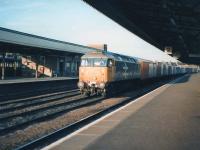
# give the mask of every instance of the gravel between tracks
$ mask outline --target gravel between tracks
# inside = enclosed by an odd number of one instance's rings
[[[74,96],[66,98],[59,99],[55,101],[39,105],[34,106],[21,109],[10,112],[5,114],[1,114],[0,117],[4,117],[16,114],[18,114],[26,112],[35,110],[46,107],[51,106],[62,103],[67,102],[78,99],[82,98],[82,96],[80,95],[76,95],[78,96]]]
[[[34,139],[36,139],[41,136],[54,131],[65,126],[77,121],[85,117],[95,113],[109,107],[118,103],[124,99],[124,97],[120,97],[122,98],[111,98],[103,101],[95,105],[93,105],[85,107],[66,113],[55,119],[48,121],[36,124],[28,127],[23,130],[19,130],[15,132],[4,136],[0,136],[0,149],[12,149],[17,147],[21,145]]]

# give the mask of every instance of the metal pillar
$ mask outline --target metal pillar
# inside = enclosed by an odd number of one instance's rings
[[[35,68],[36,66],[35,71],[35,78],[38,78],[38,71],[39,57],[41,55],[36,55],[35,58],[35,66],[36,64]]]
[[[14,65],[14,75],[16,78],[17,74],[17,62],[15,60]]]
[[[39,63],[35,62],[36,64],[35,77],[36,78],[38,78],[38,64]]]
[[[14,75],[16,78],[17,74],[17,55],[15,53],[14,59],[15,57],[14,61],[14,65],[13,63],[14,67],[13,65],[14,69]]]
[[[3,52],[2,57],[2,72],[1,79],[4,80],[5,78],[5,54]]]

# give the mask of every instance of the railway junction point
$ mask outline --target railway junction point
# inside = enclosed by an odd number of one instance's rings
[[[64,150],[68,149],[73,150],[82,149],[93,150],[100,149],[98,150],[107,149],[129,149],[131,150],[136,149],[141,150],[145,149],[152,150],[179,150],[177,149],[186,150],[190,149],[195,150],[200,150],[200,130],[199,126],[200,120],[200,91],[199,86],[200,78],[200,74],[195,74],[191,75],[187,75],[163,86],[141,97],[116,111],[98,120],[62,139],[44,148],[45,149]]]

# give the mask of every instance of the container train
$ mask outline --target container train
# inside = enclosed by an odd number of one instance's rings
[[[127,56],[122,55],[101,50],[91,52],[87,53],[81,57],[81,64],[79,68],[79,79],[78,86],[81,93],[87,95],[87,96],[95,94],[106,96],[114,90],[114,87],[122,87],[122,84],[135,83],[131,81],[140,82],[155,79],[159,79],[164,77],[168,77],[187,73],[191,73],[198,72],[199,68],[196,66],[179,64],[174,62],[155,62],[138,58]]]

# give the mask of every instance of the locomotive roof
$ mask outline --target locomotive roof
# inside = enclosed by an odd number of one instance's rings
[[[138,58],[128,56],[119,54],[106,51],[100,50],[99,51],[95,51],[87,53],[83,56],[81,57],[84,58],[98,58],[96,57],[101,58],[111,58],[117,61],[124,61],[129,62],[136,63],[138,62]]]

